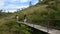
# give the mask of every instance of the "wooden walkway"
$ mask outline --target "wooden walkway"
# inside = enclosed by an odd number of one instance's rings
[[[18,23],[22,23],[29,26],[39,30],[45,32],[46,32],[50,34],[60,34],[60,30],[50,29],[49,28],[49,33],[47,27],[44,27],[39,25],[28,23],[21,22],[17,21]]]

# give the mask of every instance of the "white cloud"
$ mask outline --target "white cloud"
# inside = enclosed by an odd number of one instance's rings
[[[31,3],[34,5],[40,1],[35,0],[34,3]]]
[[[21,6],[11,4],[7,6],[6,5],[5,9],[12,9],[17,8],[15,9],[20,8],[25,8],[29,6],[27,5],[28,6],[23,5],[19,5]]]
[[[0,0],[0,6],[1,8],[4,4],[4,0]]]
[[[20,0],[21,3],[25,3],[26,2],[30,0]]]
[[[16,0],[10,0],[13,1],[18,1]]]
[[[8,12],[8,11],[13,13],[14,12],[17,10],[7,10],[3,12]]]
[[[0,0],[0,9],[6,9],[8,11],[13,12],[17,9],[26,8],[30,5],[22,5],[24,4],[23,3],[27,2],[28,4],[28,1],[32,1],[32,0]],[[17,1],[17,2],[20,1],[19,2],[23,4],[21,5],[19,7],[18,3],[16,6],[16,4],[8,4],[6,5],[8,6],[4,6],[6,1],[6,3],[10,2],[11,3],[13,2],[14,3]],[[32,4],[35,4],[37,3],[37,1],[34,3]]]
[[[24,3],[30,0],[8,0],[6,1],[12,2],[16,2],[17,1],[21,3]]]
[[[13,12],[17,10],[17,9],[26,8],[28,7],[28,5],[26,6],[22,5],[18,6],[19,5],[11,5],[13,4],[9,5],[3,8],[7,10],[7,11],[10,10],[8,11]]]
[[[8,1],[13,2],[17,1],[19,0],[10,0]]]

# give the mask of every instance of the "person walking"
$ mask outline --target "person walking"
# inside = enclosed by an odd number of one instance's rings
[[[17,23],[19,20],[19,18],[17,14],[16,17]]]
[[[19,17],[20,16],[16,15],[16,19],[19,26],[20,28],[21,24],[19,22]]]
[[[24,22],[28,21],[27,20],[26,13],[24,16]]]

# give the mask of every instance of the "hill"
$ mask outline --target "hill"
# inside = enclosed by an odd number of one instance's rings
[[[16,12],[10,15],[10,16],[0,19],[0,34],[32,34],[31,32],[29,32],[30,29],[32,31],[29,27],[23,24],[20,24],[20,25],[16,22],[16,18],[15,17],[17,15],[19,16],[19,19],[20,21],[23,21],[23,19],[25,14],[27,15],[27,21],[28,23],[34,23],[39,25],[44,26],[46,27],[49,26],[49,28],[55,28],[55,29],[59,29],[60,30],[60,3],[57,4],[57,6],[53,4],[52,6],[51,4],[45,4],[43,3],[43,4],[39,4],[38,2],[36,5],[24,9],[17,12]],[[56,9],[58,9],[56,10]],[[57,8],[56,8],[57,7]]]
[[[59,17],[60,11],[60,3],[58,1],[56,5],[56,1],[49,1],[49,3],[45,3],[41,4],[37,3],[36,5],[32,6],[29,7],[18,12],[17,11],[17,15],[19,15],[21,21],[23,21],[24,14],[28,15],[27,16],[27,22],[32,23],[39,24],[37,25],[47,26],[45,27],[49,26],[49,28],[53,28],[58,29],[60,30],[60,24],[59,26],[60,22],[60,15]]]

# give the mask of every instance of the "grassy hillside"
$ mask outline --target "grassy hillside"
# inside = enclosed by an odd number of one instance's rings
[[[12,13],[0,12],[0,19],[6,17],[10,16],[14,13]]]
[[[30,21],[31,18],[29,17],[30,16],[32,15],[32,17],[35,12],[37,12],[40,13],[41,11],[46,11],[46,8],[43,6],[38,5],[38,6],[29,7],[21,11],[18,12],[16,12],[10,15],[11,15],[0,19],[0,34],[35,34],[34,30],[31,29],[31,28],[29,28],[29,27],[23,24],[21,24],[20,25],[16,22],[16,18],[15,17],[16,15],[19,15],[19,19],[20,21],[23,21],[24,14],[26,14],[28,18],[28,22],[31,22],[32,20]],[[38,12],[37,10],[39,10]],[[38,14],[37,14],[38,17]],[[32,18],[33,18],[33,17]],[[36,33],[37,34],[37,33]]]
[[[0,34],[47,34],[47,33],[40,31],[36,29],[30,27],[21,23],[22,24],[17,23],[15,17],[15,15],[10,16],[12,17],[8,17],[0,19]]]
[[[27,21],[28,23],[32,23],[44,26],[47,26],[49,22],[49,27],[52,28],[59,29],[60,31],[60,3],[58,3],[57,6],[57,10],[54,9],[55,5],[53,8],[53,5],[47,4],[49,5],[44,4],[40,5],[42,4],[37,4],[33,6],[27,8],[14,13],[7,17],[1,18],[0,21],[0,34],[33,34],[29,31],[32,31],[29,27],[23,24],[21,24],[19,25],[16,21],[16,20],[15,16],[18,15],[19,16],[19,20],[22,21],[23,21],[24,16],[26,13],[27,17]]]
[[[60,15],[59,17],[60,13],[60,3],[57,3],[57,6],[53,4],[47,4],[49,5],[43,4],[44,5],[38,4],[37,4],[34,6],[29,7],[21,11],[17,12],[17,14],[21,17],[19,18],[23,21],[24,14],[28,15],[27,16],[27,22],[32,23],[38,24],[44,26],[48,26],[48,22],[49,24],[50,29],[51,28],[60,29],[60,24],[59,26],[60,22]]]
[[[28,26],[22,24],[18,24],[16,21],[15,16],[10,16],[12,17],[8,17],[0,19],[0,34],[29,34],[31,33],[27,30],[31,30],[28,28]]]

